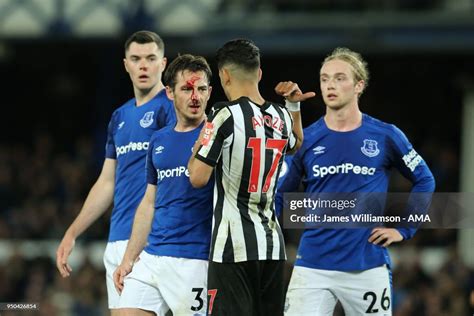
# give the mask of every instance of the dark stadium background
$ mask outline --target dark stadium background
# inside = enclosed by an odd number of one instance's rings
[[[455,10],[454,0],[382,1],[219,1],[204,29],[179,35],[157,29],[152,16],[139,12],[112,35],[79,35],[65,25],[52,25],[51,30],[40,36],[21,36],[9,33],[1,20],[4,7],[0,6],[0,85],[1,97],[0,151],[0,302],[40,302],[41,310],[24,314],[53,315],[103,315],[106,311],[106,293],[101,257],[108,231],[108,217],[104,216],[80,238],[75,252],[73,277],[66,280],[60,279],[53,260],[56,247],[65,230],[75,217],[90,187],[99,173],[103,160],[106,127],[112,111],[133,96],[131,83],[123,67],[123,43],[127,35],[136,30],[146,28],[156,31],[163,37],[169,62],[181,52],[204,55],[211,64],[214,74],[212,84],[214,89],[209,104],[224,99],[213,57],[214,51],[227,40],[238,37],[252,38],[262,50],[263,79],[260,86],[264,98],[279,101],[272,88],[281,80],[297,81],[304,91],[314,90],[318,96],[302,105],[303,122],[305,127],[325,113],[319,92],[318,71],[322,60],[336,46],[346,46],[361,53],[368,62],[371,75],[369,86],[360,101],[362,111],[397,126],[404,132],[431,167],[436,179],[438,192],[455,192],[468,189],[461,187],[463,149],[463,109],[474,92],[474,1],[462,0],[469,10]],[[474,283],[473,263],[464,258],[472,257],[473,248],[460,245],[461,230],[421,230],[414,239],[391,247],[394,257],[394,315],[473,315],[469,302]],[[298,232],[286,230],[289,260],[288,278],[298,239]],[[407,191],[410,185],[396,174],[391,184],[392,191]],[[146,10],[146,1],[137,1],[134,5]],[[340,310],[334,315],[344,315]]]

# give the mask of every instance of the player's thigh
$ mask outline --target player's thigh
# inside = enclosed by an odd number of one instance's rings
[[[149,311],[155,313],[160,316],[164,316],[169,309],[158,287],[156,280],[159,280],[159,269],[157,257],[144,252],[140,253],[140,260],[136,262],[131,273],[124,278],[124,287],[121,294],[118,306],[122,311],[123,316],[125,310],[132,311],[139,314],[139,310]]]
[[[113,316],[121,316],[122,314],[120,309],[111,309],[110,311],[110,315]]]
[[[131,308],[132,309],[126,308],[122,309],[114,310],[119,313],[115,314],[110,315],[112,316],[153,316],[157,315],[155,312],[148,311],[144,310]],[[166,316],[164,315],[158,315],[160,316]]]
[[[247,315],[251,316],[255,314],[255,303],[254,299],[258,297],[252,286],[255,280],[250,280],[245,269],[249,262],[229,263],[225,263],[209,262],[208,279],[208,315],[217,316],[221,315],[230,316],[236,316]]]
[[[260,287],[261,307],[260,312],[264,315],[275,315],[273,316],[283,315],[284,304],[285,300],[284,285],[284,278],[285,260],[266,260],[259,262],[260,266],[260,284],[256,284]]]
[[[338,297],[344,309],[346,316],[364,315],[377,316],[375,315],[386,316],[392,315],[391,307],[392,303],[391,280],[389,269],[385,266],[357,272],[340,272],[345,274],[339,285],[335,290]]]
[[[174,315],[206,315],[207,305],[207,281],[208,261],[204,260],[159,256],[160,266],[160,273],[157,280],[159,289],[163,297],[172,311]]]
[[[285,316],[332,316],[337,302],[337,298],[331,290],[333,285],[331,281],[332,275],[332,271],[327,271],[307,268],[305,267],[295,266],[293,270],[286,296],[285,305]]]
[[[105,250],[103,260],[106,272],[106,282],[108,297],[108,303],[109,309],[113,309],[118,308],[119,299],[120,297],[118,293],[115,288],[113,280],[113,274],[116,269],[120,263],[122,259],[125,252],[128,240],[108,242]]]

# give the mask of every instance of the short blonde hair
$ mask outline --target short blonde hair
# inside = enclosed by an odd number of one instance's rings
[[[346,62],[351,65],[354,78],[356,82],[363,80],[365,84],[364,85],[364,90],[360,93],[362,94],[365,89],[368,85],[369,79],[369,74],[367,62],[364,60],[360,54],[349,49],[345,47],[339,47],[335,49],[324,59],[323,64],[332,60],[341,60]]]

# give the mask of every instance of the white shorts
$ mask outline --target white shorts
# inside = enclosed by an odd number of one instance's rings
[[[193,315],[206,315],[207,305],[207,280],[208,260],[178,258],[152,255],[143,251],[140,255],[140,260],[136,262],[131,273],[124,279],[124,288],[121,295],[119,304],[120,308],[137,308],[154,312],[160,316],[164,316],[169,309],[177,316]]]
[[[392,305],[391,278],[389,269],[385,266],[377,267],[369,270],[348,272],[327,270],[313,269],[299,266],[295,266],[291,278],[286,297],[285,308],[285,315],[290,316],[332,316],[336,304],[339,299],[344,309],[346,316],[358,316],[363,315],[378,316],[388,316],[392,315],[391,306]]]
[[[106,271],[106,281],[108,297],[108,305],[109,309],[117,309],[120,297],[114,285],[113,278],[113,274],[121,262],[127,246],[128,240],[122,240],[120,241],[108,242],[105,251],[103,259]]]

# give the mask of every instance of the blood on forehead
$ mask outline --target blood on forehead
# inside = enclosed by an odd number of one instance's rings
[[[193,89],[191,97],[192,100],[196,100],[198,99],[198,95],[196,93],[195,86],[195,82],[201,79],[201,77],[195,75],[191,77],[192,78],[186,81],[187,87]]]
[[[192,78],[186,81],[187,85],[188,86],[194,88],[195,82],[201,79],[201,77],[197,76],[193,76]]]

